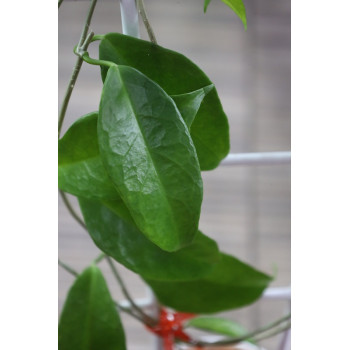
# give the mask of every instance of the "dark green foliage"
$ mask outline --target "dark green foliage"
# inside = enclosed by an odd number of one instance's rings
[[[100,44],[100,59],[113,62],[119,65],[124,65],[133,67],[145,74],[146,76],[158,84],[166,91],[168,95],[177,95],[189,93],[206,87],[212,83],[202,70],[187,58],[178,53],[139,39],[117,33],[111,33],[104,36]],[[227,118],[222,108],[215,86],[206,96],[201,105],[194,121],[191,127],[191,135],[197,152],[200,165],[202,170],[207,170],[214,169],[229,152],[229,131]],[[107,67],[101,67],[103,80],[104,80],[107,73]]]
[[[215,265],[219,262],[220,257],[216,243],[198,231],[193,243],[186,247],[176,252],[171,253],[164,251],[148,240],[137,228],[124,204],[120,201],[111,201],[103,205],[99,202],[80,198],[79,201],[89,233],[96,245],[104,252],[131,270],[145,277],[160,280],[187,280],[200,278],[212,270]]]
[[[96,266],[91,266],[84,271],[75,281],[68,294],[60,319],[58,333],[58,344],[59,350],[126,350],[124,331],[119,316],[101,272]]]
[[[80,197],[100,199],[115,199],[120,197],[117,192],[102,163],[100,155],[97,137],[97,121],[98,113],[94,112],[80,118],[71,126],[62,139],[59,140],[58,147],[58,184],[60,189],[64,191]]]
[[[214,87],[214,85],[209,85],[205,87],[194,91],[189,93],[178,95],[171,95],[172,98],[175,102],[185,122],[189,129],[190,129],[200,107],[202,102],[205,97]]]
[[[203,278],[198,280],[185,282],[165,282],[146,279],[146,281],[151,287],[160,301],[165,305],[180,311],[199,313],[212,313],[242,307],[250,304],[259,298],[261,294],[271,281],[271,277],[255,269],[233,257],[226,254],[222,254],[221,262],[207,275]]]
[[[87,229],[93,241],[100,250],[143,278],[153,290],[160,303],[179,311],[198,313],[213,313],[246,306],[257,300],[271,281],[271,277],[229,255],[219,252],[217,243],[198,230],[203,194],[201,171],[215,169],[230,151],[228,122],[214,85],[201,69],[183,55],[149,42],[116,33],[111,33],[101,37],[100,61],[90,59],[88,63],[107,64],[100,69],[104,83],[98,111],[84,116],[77,120],[59,141],[58,183],[61,190],[77,196]],[[116,308],[100,270],[93,264],[78,277],[70,290],[59,321],[59,350],[126,350],[124,331]],[[192,318],[186,326],[234,337],[246,333],[235,322],[207,316]],[[237,13],[246,28],[245,8],[241,0],[221,0]],[[204,0],[205,12],[211,0]]]
[[[174,251],[192,242],[198,230],[198,224],[202,199],[202,181],[196,152],[187,127],[178,111],[174,102],[157,84],[135,69],[127,66],[110,67],[104,85],[100,105],[97,131],[100,153],[103,163],[111,179],[139,229],[153,242],[161,248],[168,251]]]

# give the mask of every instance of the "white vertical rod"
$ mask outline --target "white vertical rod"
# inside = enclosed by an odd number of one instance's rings
[[[138,12],[135,0],[120,0],[121,15],[122,23],[122,28],[123,34],[124,34],[138,38],[140,38],[139,23]]]

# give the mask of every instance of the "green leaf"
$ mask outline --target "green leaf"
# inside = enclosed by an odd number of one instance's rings
[[[222,259],[207,276],[195,281],[179,282],[165,282],[146,279],[145,280],[153,290],[160,302],[167,306],[180,311],[198,313],[213,313],[245,306],[257,300],[268,285],[271,280],[271,277],[255,269],[233,257],[222,253]]]
[[[207,10],[207,8],[209,4],[211,1],[212,0],[204,0],[204,12],[208,11]]]
[[[82,197],[100,199],[98,198],[111,199],[120,198],[104,167],[100,156],[97,138],[97,122],[98,112],[93,112],[78,119],[58,142],[58,184],[60,189],[71,194]]]
[[[101,158],[117,190],[139,229],[154,243],[165,251],[175,251],[192,242],[197,232],[202,199],[202,180],[197,155],[187,127],[178,111],[174,102],[157,84],[135,69],[127,66],[114,66],[109,69],[104,85],[100,103],[98,125],[97,129]]]
[[[214,88],[214,84],[212,84],[202,88],[189,93],[178,95],[172,95],[171,97],[176,104],[181,114],[181,115],[189,129],[191,126],[195,118],[203,100],[208,93]]]
[[[173,253],[165,252],[147,239],[136,227],[126,207],[121,201],[112,201],[102,204],[96,201],[79,198],[79,202],[87,227],[89,233],[96,245],[104,252],[131,270],[145,277],[160,280],[186,280],[199,278],[210,272],[214,265],[219,262],[220,256],[216,243],[198,231],[193,243]]]
[[[243,336],[248,332],[239,324],[230,320],[225,319],[217,317],[200,316],[191,319],[187,321],[185,327],[191,327],[211,332],[229,336],[233,338]]]
[[[178,95],[188,93],[205,87],[213,83],[210,80],[201,69],[186,57],[178,53],[146,41],[117,33],[108,33],[101,41],[99,50],[100,52],[99,56],[101,60],[106,60],[122,65],[130,66],[135,68],[143,73],[162,87],[168,95]],[[211,170],[218,166],[221,161],[228,153],[230,148],[229,141],[229,130],[227,118],[222,108],[216,89],[214,87],[207,95],[204,100],[191,127],[191,134],[197,153],[200,164],[202,170]],[[108,70],[104,67],[101,67],[102,77],[104,80]]]
[[[76,280],[69,292],[60,318],[58,333],[58,346],[59,350],[126,350],[124,332],[116,307],[113,302],[102,274],[96,266],[91,266],[84,271]]]
[[[220,0],[232,9],[238,16],[241,20],[246,31],[247,28],[246,12],[244,4],[242,0]]]
[[[238,16],[241,20],[246,31],[247,28],[246,12],[244,4],[242,0],[220,0],[232,9]],[[206,12],[208,6],[211,1],[212,0],[204,0],[204,12]]]
[[[98,112],[92,112],[80,118],[72,125],[58,144],[58,183],[61,190],[79,197],[94,199],[107,199],[111,200],[120,198],[120,197],[114,186],[103,165],[100,155],[97,137],[97,126]],[[213,88],[212,84],[201,89],[185,94],[171,96],[178,108],[189,129],[205,96]]]

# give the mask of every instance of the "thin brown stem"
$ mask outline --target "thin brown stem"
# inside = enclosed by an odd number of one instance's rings
[[[128,291],[122,279],[113,263],[111,258],[107,256],[106,257],[107,263],[108,263],[111,269],[113,274],[118,282],[121,288],[123,293],[126,298],[130,303],[132,307],[142,318],[144,323],[150,326],[153,326],[158,322],[145,313],[143,311],[133,300]]]
[[[156,38],[154,34],[153,30],[148,19],[144,4],[143,0],[136,0],[139,13],[142,19],[148,34],[149,38],[152,43],[157,44]]]
[[[69,102],[73,90],[80,71],[83,61],[82,57],[78,57],[75,65],[68,85],[66,90],[59,115],[58,122],[58,138],[59,138]],[[86,40],[87,34],[89,29],[91,20],[96,4],[97,0],[91,0],[91,4],[88,13],[85,23],[84,28],[81,35],[78,46],[80,49]],[[89,43],[88,42],[84,50],[86,50]]]
[[[259,342],[260,341],[271,337],[286,331],[291,328],[291,323],[289,322],[283,327],[278,328],[275,330],[271,332],[264,334],[259,337],[259,336],[253,338],[254,343],[255,342]]]
[[[78,45],[80,48],[83,44],[87,36],[90,26],[93,13],[94,12],[97,1],[98,0],[91,0],[91,2],[87,17],[85,23],[84,28],[82,32]]]
[[[85,224],[81,218],[78,215],[75,211],[68,199],[64,191],[59,190],[59,192],[66,207],[72,216],[85,230],[87,229]]]
[[[126,313],[139,321],[144,324],[144,322],[143,318],[136,314],[131,310],[130,309],[119,304],[115,301],[113,301],[117,308],[121,311],[125,313]]]
[[[58,128],[58,137],[59,139],[60,135],[63,123],[72,92],[74,88],[75,84],[81,68],[83,61],[80,57],[78,57],[72,73],[72,75],[68,86],[67,87],[64,98],[62,103],[61,108],[59,115]]]
[[[65,269],[65,270],[71,274],[76,277],[80,274],[73,269],[73,268],[68,265],[64,263],[59,259],[58,260],[58,265]]]

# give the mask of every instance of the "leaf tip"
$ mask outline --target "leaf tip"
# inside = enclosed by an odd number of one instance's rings
[[[204,13],[208,12],[207,11],[208,6],[211,0],[205,0],[204,3]]]

